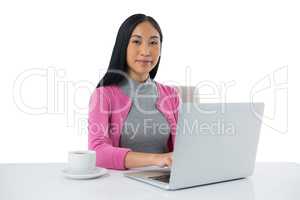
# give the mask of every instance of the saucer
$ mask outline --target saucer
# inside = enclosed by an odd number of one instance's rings
[[[86,172],[79,172],[73,171],[68,168],[63,169],[62,172],[64,176],[73,179],[90,179],[99,177],[108,173],[107,169],[98,167],[94,168],[96,169]]]

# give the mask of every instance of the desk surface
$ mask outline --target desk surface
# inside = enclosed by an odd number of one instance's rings
[[[109,174],[97,179],[85,180],[75,180],[67,179],[62,176],[61,171],[66,165],[62,163],[52,163],[50,164],[0,164],[0,199],[3,200],[45,200],[49,199],[54,200],[65,199],[80,200],[101,200],[108,199],[112,200],[116,199],[121,200],[131,199],[129,200],[154,199],[204,199],[209,200],[213,199],[232,200],[266,200],[270,199],[275,200],[300,200],[300,165],[293,163],[257,163],[255,170],[254,175],[248,178],[239,180],[209,185],[174,191],[165,191],[147,184],[124,177],[123,173],[129,171],[123,171],[109,170]]]

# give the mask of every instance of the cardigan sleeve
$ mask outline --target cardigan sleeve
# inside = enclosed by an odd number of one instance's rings
[[[176,132],[178,120],[179,115],[179,111],[182,100],[181,100],[178,89],[174,86],[173,87],[169,86],[171,87],[167,87],[169,92],[168,94],[169,100],[171,107],[172,114],[174,115],[174,123],[172,123],[171,132],[170,139],[169,137],[168,143],[169,151],[173,151],[176,137]]]
[[[174,99],[173,103],[174,107],[174,114],[176,122],[177,124],[178,122],[178,118],[180,106],[182,102],[180,97],[179,92],[176,88],[173,88],[173,93]]]
[[[89,103],[88,126],[88,149],[96,151],[96,165],[100,167],[123,170],[126,169],[125,164],[125,159],[126,155],[131,149],[126,148],[114,147],[112,144],[112,140],[109,133],[110,124],[110,103],[108,98],[103,88],[100,87],[95,89],[91,96]]]

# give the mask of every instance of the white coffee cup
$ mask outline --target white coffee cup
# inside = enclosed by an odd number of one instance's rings
[[[84,150],[82,151],[70,151],[68,155],[68,162],[69,170],[71,170],[73,172],[83,173],[87,173],[91,171],[95,170],[96,166],[96,152],[94,151],[88,150]]]

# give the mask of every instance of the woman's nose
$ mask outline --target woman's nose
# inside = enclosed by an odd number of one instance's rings
[[[143,44],[142,46],[141,44],[140,53],[141,55],[145,56],[149,56],[150,54],[150,49],[147,44]]]

